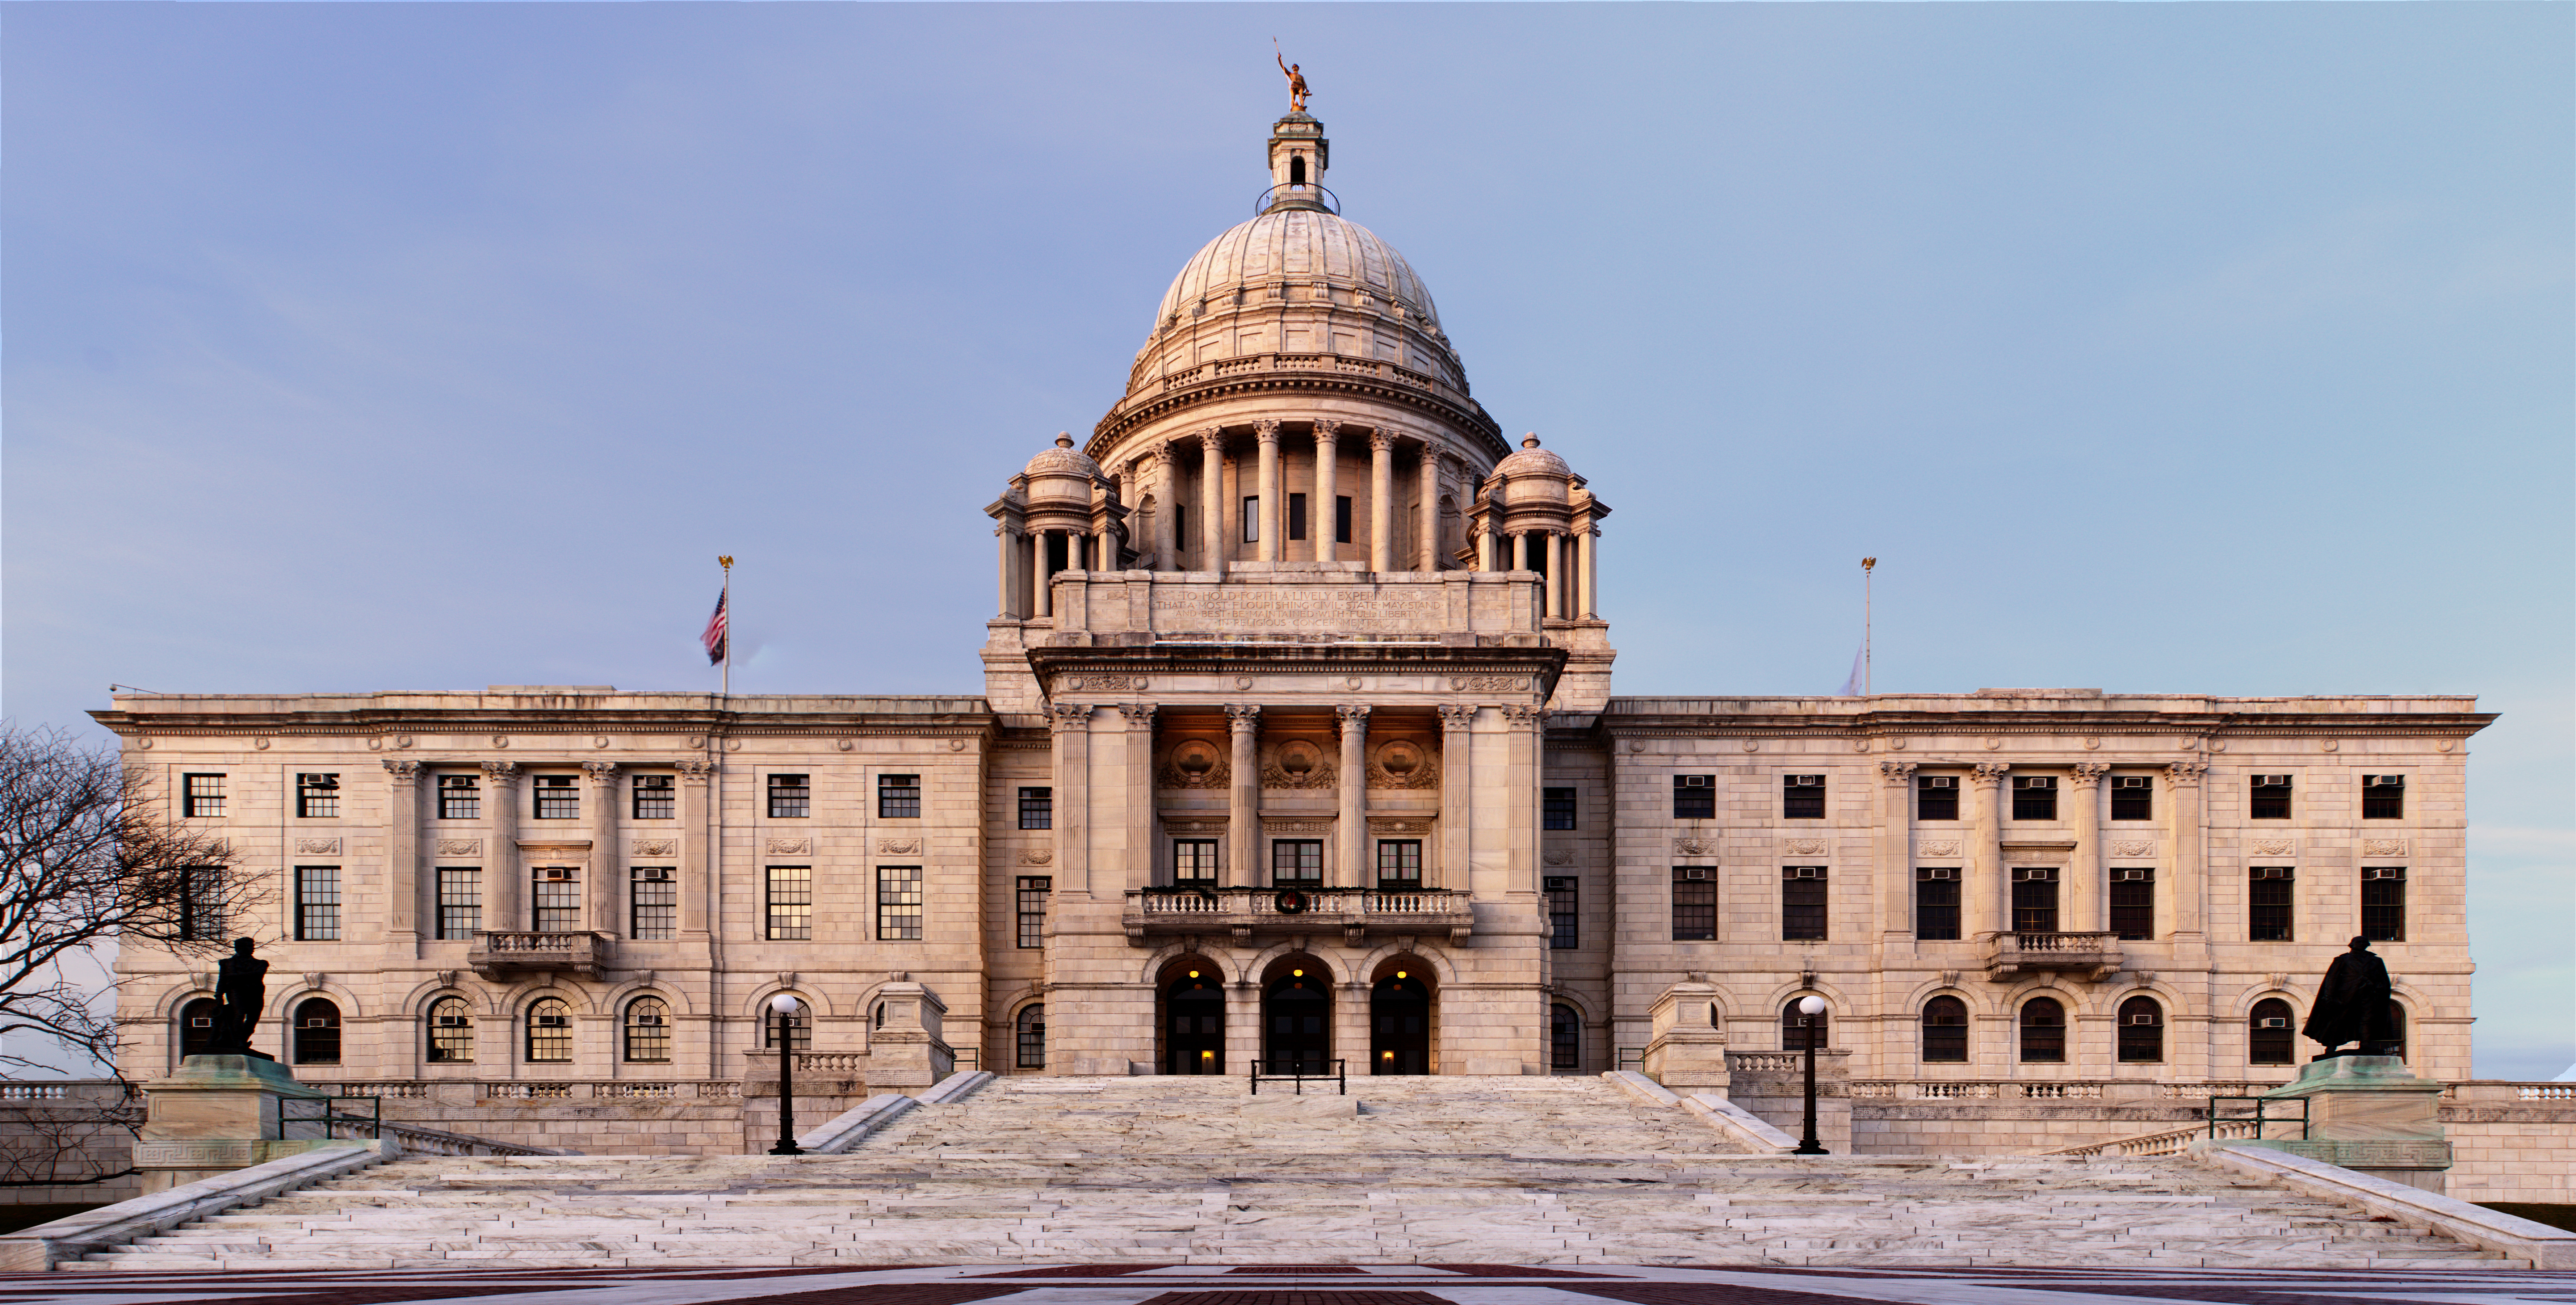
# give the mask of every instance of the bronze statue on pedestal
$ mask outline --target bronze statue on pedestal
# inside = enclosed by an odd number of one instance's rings
[[[2368,949],[2368,939],[2356,935],[2350,942],[2348,951],[2331,962],[2301,1033],[2326,1048],[2315,1061],[2343,1055],[2392,1055],[2397,1042],[2391,1016],[2392,984],[2384,961]],[[2337,1050],[2349,1041],[2357,1044],[2352,1052]]]

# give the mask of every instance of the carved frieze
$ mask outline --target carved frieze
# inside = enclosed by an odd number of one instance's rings
[[[2396,856],[2405,856],[2408,852],[2408,841],[2404,839],[2365,839],[2362,843],[2362,851],[2364,855],[2373,857]]]
[[[1451,676],[1452,691],[1467,692],[1517,692],[1527,690],[1529,686],[1527,678],[1518,676]]]
[[[1333,832],[1336,823],[1331,819],[1317,818],[1302,819],[1282,818],[1265,818],[1262,823],[1265,835],[1328,834]]]
[[[1368,787],[1372,789],[1398,789],[1425,790],[1438,788],[1440,782],[1438,761],[1429,751],[1408,740],[1395,739],[1382,742],[1372,750],[1367,773]]]
[[[2151,840],[2139,839],[2115,840],[2110,845],[2110,851],[2113,856],[2125,858],[2147,857],[2154,854],[2155,846]]]
[[[676,855],[677,842],[673,839],[635,839],[632,843],[633,855],[640,857],[666,857]]]
[[[1925,840],[1918,843],[1917,850],[1920,855],[1930,857],[1956,857],[1959,853],[1961,844],[1957,839],[1941,839],[1939,840]]]
[[[1207,740],[1186,739],[1175,742],[1169,749],[1157,775],[1157,786],[1168,789],[1223,789],[1231,783],[1230,765],[1224,749]]]
[[[2285,838],[2258,838],[2249,840],[2248,849],[2253,855],[2270,856],[2295,856],[2297,851],[2296,840]]]
[[[877,843],[878,853],[885,855],[912,856],[922,855],[925,843],[923,838],[917,836],[906,838],[880,838]]]
[[[1800,838],[1783,840],[1782,845],[1783,852],[1790,855],[1807,856],[1820,856],[1826,854],[1828,845],[1827,840],[1822,838]]]
[[[1542,853],[1543,863],[1549,866],[1562,867],[1572,865],[1574,857],[1571,850],[1563,848],[1547,848]]]
[[[295,849],[299,855],[339,855],[341,848],[341,839],[335,838],[300,838],[296,840]]]
[[[1022,851],[1020,855],[1020,864],[1032,866],[1045,866],[1051,864],[1053,857],[1053,850],[1044,848],[1029,848]]]
[[[1141,676],[1086,674],[1063,677],[1059,682],[1059,691],[1074,692],[1140,692],[1146,688],[1146,680]]]
[[[1688,857],[1708,857],[1718,855],[1719,840],[1712,836],[1683,835],[1675,837],[1673,846],[1676,855]]]
[[[442,857],[464,857],[479,856],[481,849],[481,839],[459,839],[436,839],[435,854]]]
[[[810,838],[773,837],[768,840],[766,845],[768,853],[774,855],[805,855],[810,854],[812,843]]]
[[[1334,787],[1338,782],[1338,766],[1312,741],[1292,738],[1269,749],[1269,757],[1261,771],[1261,786],[1266,789],[1320,789]]]

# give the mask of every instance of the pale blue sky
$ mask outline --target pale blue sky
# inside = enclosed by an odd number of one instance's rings
[[[168,691],[367,690],[535,681],[708,688],[694,645],[725,550],[738,555],[739,691],[973,692],[993,592],[987,500],[1058,429],[1084,433],[1116,397],[1163,288],[1194,248],[1249,212],[1281,92],[1270,37],[1307,66],[1348,214],[1402,248],[1431,286],[1481,399],[1508,431],[1539,430],[1613,505],[1602,584],[1624,692],[1806,693],[1839,685],[1858,632],[1856,557],[1877,554],[1880,689],[2055,685],[2236,694],[2475,692],[2505,719],[2473,744],[2473,889],[2481,1074],[2548,1077],[2576,1058],[2576,657],[2572,8],[2566,5],[1413,6],[279,5],[7,4],[0,11],[0,411],[5,427],[5,709],[23,722],[80,723],[113,679]]]

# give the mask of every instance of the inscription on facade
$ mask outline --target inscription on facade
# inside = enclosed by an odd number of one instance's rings
[[[1158,586],[1154,597],[1153,628],[1162,632],[1268,631],[1331,634],[1421,634],[1445,626],[1445,597],[1438,591],[1244,587]]]

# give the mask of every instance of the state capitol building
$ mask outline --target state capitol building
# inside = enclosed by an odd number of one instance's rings
[[[2315,977],[2356,933],[2389,959],[2410,1067],[2434,1080],[2469,1076],[2464,751],[2490,717],[2465,696],[2224,698],[2055,688],[1845,697],[1619,697],[1598,586],[1611,507],[1557,448],[1507,436],[1476,400],[1428,289],[1394,248],[1336,211],[1323,124],[1299,111],[1274,124],[1263,208],[1189,257],[1161,300],[1122,397],[1081,441],[1058,437],[999,485],[983,696],[734,696],[562,685],[363,695],[120,695],[99,717],[189,826],[224,837],[266,888],[250,917],[203,925],[260,939],[271,1010],[255,1041],[305,1078],[494,1123],[518,1102],[570,1103],[609,1121],[747,1108],[777,1035],[761,1012],[784,991],[812,1012],[788,1034],[809,1072],[847,1095],[963,1069],[1058,1075],[1247,1073],[1540,1075],[1625,1069],[1744,1091],[1816,1036],[1839,1097],[1887,1104],[1882,1138],[2022,1102],[2171,1102],[2290,1078]],[[120,958],[129,1078],[168,1074],[211,1015],[211,962],[131,947]],[[1828,1007],[1812,1030],[1784,1012],[1810,994]],[[688,1145],[678,1123],[636,1147]]]

